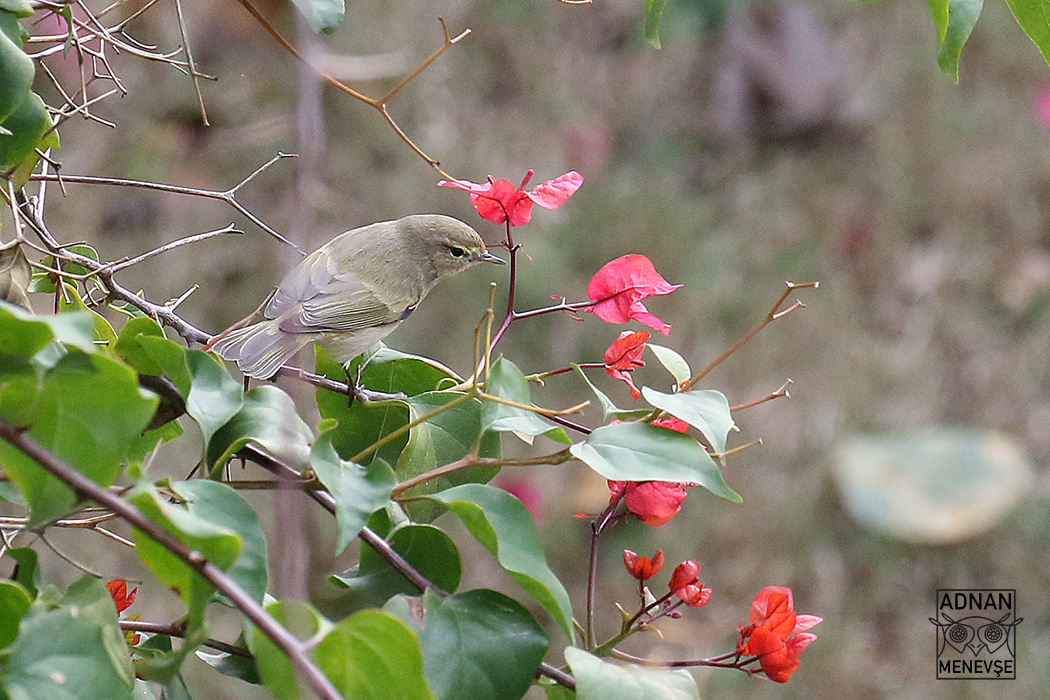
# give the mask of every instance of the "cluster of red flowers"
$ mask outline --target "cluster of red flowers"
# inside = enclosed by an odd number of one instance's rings
[[[749,626],[740,625],[736,653],[738,657],[753,657],[744,662],[758,661],[763,672],[773,681],[786,682],[800,664],[799,655],[817,637],[807,631],[822,621],[820,617],[794,613],[791,589],[773,586],[763,589],[751,604]],[[586,292],[591,303],[585,310],[615,325],[636,321],[667,336],[671,327],[649,312],[642,301],[652,296],[669,294],[681,285],[668,284],[645,255],[625,255],[604,265],[591,279]],[[479,216],[492,223],[519,226],[530,222],[533,203],[552,210],[567,201],[584,181],[574,170],[529,190],[525,189],[534,172],[530,170],[517,188],[508,180],[489,177],[485,184],[462,181],[440,181],[439,185],[466,190]],[[685,488],[696,484],[653,481],[608,481],[611,503],[622,498],[629,512],[650,526],[664,525],[678,513],[686,496]],[[632,372],[645,363],[640,359],[651,334],[647,331],[623,331],[604,353],[605,373],[626,383],[634,400],[641,395],[632,378]],[[669,583],[670,592],[661,601],[673,595],[686,604],[698,608],[709,602],[712,592],[699,581],[700,564],[689,559],[676,566]],[[631,575],[643,583],[659,572],[665,561],[661,550],[650,559],[625,549],[623,562]],[[689,425],[676,417],[656,419],[651,424],[684,433]]]
[[[686,560],[676,565],[668,584],[670,592],[686,604],[693,607],[702,607],[710,601],[711,589],[704,587],[699,580],[700,564],[693,560]],[[630,550],[624,550],[623,556],[626,569],[632,576],[640,581],[646,581],[659,572],[664,563],[664,554],[662,550],[656,552],[652,559],[638,555]]]
[[[765,588],[757,594],[751,605],[748,626],[738,626],[739,634],[737,645],[737,653],[742,656],[756,656],[763,672],[772,680],[782,683],[787,681],[800,664],[799,656],[817,636],[806,631],[820,623],[823,618],[812,615],[797,615],[793,608],[792,591],[787,587],[771,586]]]

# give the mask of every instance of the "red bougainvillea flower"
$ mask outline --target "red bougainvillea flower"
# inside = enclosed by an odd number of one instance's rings
[[[463,180],[439,181],[438,186],[457,188],[469,192],[471,203],[482,218],[496,224],[507,222],[512,226],[520,226],[530,222],[533,203],[548,209],[555,209],[571,197],[582,184],[584,178],[574,170],[555,179],[544,182],[529,191],[524,190],[534,172],[530,169],[517,189],[509,180],[489,177],[486,183],[475,183]]]
[[[678,418],[671,416],[658,419],[652,421],[651,424],[656,426],[660,426],[682,433],[686,432],[689,426],[689,424]]]
[[[137,587],[128,592],[126,581],[121,579],[108,582],[106,587],[114,602],[118,614],[121,613],[133,604],[137,593]]]
[[[651,560],[647,557],[639,556],[634,552],[630,550],[624,550],[623,556],[625,566],[630,574],[641,581],[647,580],[659,572],[664,563],[664,554],[662,550],[658,550]]]
[[[632,399],[637,399],[641,394],[633,382],[631,374],[637,367],[644,366],[644,362],[640,359],[650,335],[647,331],[623,331],[618,338],[606,350],[604,354],[605,370],[609,376],[623,381],[629,386]]]
[[[737,644],[738,653],[757,657],[763,672],[773,681],[785,683],[800,664],[799,656],[810,643],[816,639],[816,635],[805,632],[823,620],[816,615],[797,615],[793,608],[792,592],[788,587],[770,586],[760,591],[752,602],[749,615],[750,626],[740,627],[740,634]]]
[[[616,259],[603,266],[590,280],[587,290],[588,298],[597,303],[586,309],[605,321],[619,324],[634,320],[667,335],[670,327],[648,311],[642,301],[651,296],[668,294],[682,285],[671,285],[657,273],[651,261],[643,255],[629,254]]]
[[[611,493],[610,503],[624,493],[624,502],[629,511],[646,524],[653,526],[661,526],[674,517],[681,509],[681,504],[686,498],[684,487],[695,484],[655,481],[610,481],[608,483]]]
[[[699,581],[700,564],[693,560],[686,560],[676,566],[668,585],[670,590],[683,602],[693,607],[701,607],[707,604],[711,596],[711,589],[705,587]]]

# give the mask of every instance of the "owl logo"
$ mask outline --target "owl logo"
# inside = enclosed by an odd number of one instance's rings
[[[1024,620],[1020,618],[1007,622],[1013,613],[1009,612],[1002,616],[998,620],[981,616],[971,616],[955,620],[942,610],[939,615],[944,621],[934,618],[928,619],[940,629],[937,655],[939,659],[949,646],[963,656],[968,649],[974,657],[980,657],[983,651],[992,656],[1004,645],[1011,658],[1015,655],[1015,640],[1014,627]]]

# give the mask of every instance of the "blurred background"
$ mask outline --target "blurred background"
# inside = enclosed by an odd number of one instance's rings
[[[713,602],[624,645],[625,651],[657,658],[696,658],[730,651],[753,594],[768,584],[791,586],[797,610],[824,617],[797,673],[785,687],[717,669],[694,672],[703,698],[1050,698],[1050,555],[1050,116],[1050,71],[1001,3],[988,4],[963,52],[958,86],[937,69],[935,32],[923,1],[864,4],[831,0],[670,0],[661,25],[661,51],[642,40],[643,0],[598,0],[587,6],[516,0],[351,3],[341,30],[318,39],[283,2],[268,0],[258,8],[330,73],[373,97],[385,93],[441,44],[440,16],[453,34],[473,30],[389,103],[391,114],[419,146],[455,177],[483,183],[487,174],[518,182],[531,167],[537,184],[574,168],[586,177],[582,189],[558,211],[535,209],[532,223],[515,231],[533,261],[521,260],[518,310],[547,305],[553,295],[582,301],[590,276],[604,263],[625,253],[644,253],[679,290],[647,305],[674,329],[662,342],[703,368],[766,314],[788,281],[821,283],[796,295],[807,305],[770,325],[702,382],[738,404],[767,395],[789,378],[791,396],[739,412],[731,446],[764,441],[728,459],[724,478],[745,500],[737,506],[695,489],[676,518],[660,529],[625,521],[603,540],[598,605],[600,636],[619,628],[615,604],[636,605],[620,552],[665,550],[669,569],[652,582],[658,591],[677,560],[697,559]],[[62,127],[61,172],[127,177],[219,190],[230,188],[280,151],[293,153],[237,192],[248,209],[308,250],[357,225],[427,211],[459,216],[496,244],[504,231],[477,218],[464,193],[435,186],[440,176],[401,142],[374,109],[318,84],[237,3],[183,2],[197,65],[219,80],[201,85],[211,125],[204,128],[190,79],[162,64],[112,57],[129,93],[94,109],[117,129],[75,118]],[[297,258],[222,203],[139,190],[71,185],[48,192],[50,229],[65,242],[88,240],[110,260],[236,220],[245,236],[215,238],[122,272],[124,284],[159,302],[201,285],[180,308],[184,318],[214,333],[251,312]],[[935,681],[935,591],[940,588],[1017,589],[1016,681]],[[582,611],[590,528],[573,513],[601,511],[608,498],[605,482],[577,462],[560,467],[505,471],[499,483],[528,490],[552,563]],[[330,560],[334,525],[305,499],[253,495],[273,533],[275,592],[309,595],[334,612],[341,602],[323,578],[354,559]],[[473,333],[494,279],[505,304],[506,271],[485,268],[445,282],[388,342],[469,373]],[[620,329],[588,317],[549,316],[512,326],[500,349],[527,373],[598,360]],[[169,48],[181,43],[173,7],[159,7],[128,26],[135,38]],[[566,373],[533,393],[537,403],[558,408],[591,398],[578,378]],[[522,598],[462,532],[470,586],[496,586]],[[635,380],[667,391],[671,380],[650,354]],[[626,388],[599,372],[590,376],[621,406],[631,403]],[[190,688],[206,698],[215,674],[198,668]],[[259,688],[219,679],[234,697],[264,697]],[[61,79],[79,80],[73,59],[48,63]],[[164,593],[139,600],[149,619]],[[602,417],[590,408],[580,420],[596,425]]]

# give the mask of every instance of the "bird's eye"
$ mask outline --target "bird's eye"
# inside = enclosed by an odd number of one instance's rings
[[[461,258],[467,255],[467,252],[464,248],[456,246],[450,246],[449,249],[450,255],[455,258]]]

